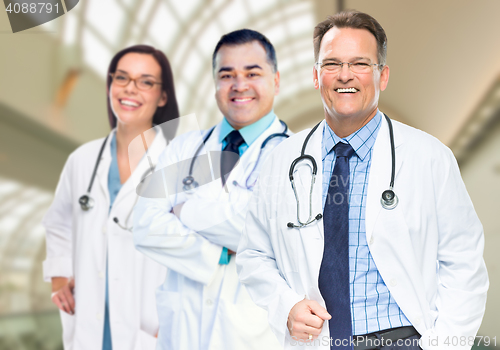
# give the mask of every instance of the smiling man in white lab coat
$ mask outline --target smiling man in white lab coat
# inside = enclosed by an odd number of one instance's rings
[[[279,75],[273,46],[262,34],[251,30],[239,30],[223,36],[216,47],[213,57],[213,70],[218,106],[224,117],[221,123],[202,133],[190,132],[175,138],[160,158],[157,169],[166,169],[164,173],[173,186],[166,185],[167,199],[140,198],[134,212],[134,240],[138,250],[170,269],[165,282],[156,293],[160,326],[158,349],[201,350],[248,349],[263,350],[280,348],[267,322],[267,313],[253,303],[245,289],[238,280],[234,256],[244,224],[246,208],[261,162],[277,143],[286,137],[286,130],[273,111],[274,96],[279,92]],[[210,168],[202,168],[208,151],[217,155],[210,160],[221,163]],[[218,168],[223,176],[207,183],[204,179],[213,171],[217,173]],[[198,183],[200,187],[185,189],[187,178]],[[241,157],[237,165],[226,156],[232,153]],[[271,140],[264,148],[260,146],[273,134],[281,134]],[[193,171],[189,170],[193,158]]]
[[[313,70],[314,87],[320,90],[325,118],[315,129],[303,131],[280,144],[264,165],[250,205],[236,260],[241,280],[254,301],[268,311],[270,325],[284,348],[333,349],[470,349],[484,314],[488,279],[483,257],[483,231],[461,178],[457,164],[450,150],[430,135],[392,120],[394,143],[392,148],[390,120],[378,110],[379,93],[388,85],[389,68],[386,64],[386,35],[379,23],[369,15],[354,10],[334,15],[316,26],[314,34],[315,64]],[[302,153],[312,158],[302,158],[291,170],[291,165]],[[318,169],[315,183],[311,173],[314,166]],[[390,198],[393,190],[399,200]],[[394,188],[390,184],[394,175]]]

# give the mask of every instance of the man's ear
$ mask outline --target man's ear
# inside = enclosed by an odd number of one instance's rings
[[[316,65],[314,65],[313,68],[313,79],[314,87],[315,89],[319,89],[319,73],[316,68]]]
[[[168,97],[165,91],[162,91],[161,97],[157,106],[160,107],[162,107],[166,105],[168,101]]]
[[[278,95],[280,86],[280,74],[278,70],[275,74],[274,80],[275,86],[275,95]]]
[[[389,66],[385,65],[383,69],[382,70],[380,77],[380,90],[383,91],[385,90],[388,84],[390,72]]]

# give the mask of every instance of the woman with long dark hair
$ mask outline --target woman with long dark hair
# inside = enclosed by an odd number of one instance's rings
[[[165,268],[136,251],[133,242],[130,214],[137,199],[136,186],[152,171],[152,167],[170,139],[174,136],[179,115],[170,65],[165,55],[151,46],[137,45],[125,49],[116,54],[110,63],[107,80],[108,119],[112,130],[107,137],[84,144],[71,154],[63,170],[53,202],[43,221],[46,231],[47,258],[44,262],[44,278],[52,283],[52,300],[60,310],[63,327],[64,349],[142,350],[155,348],[158,324],[155,301],[155,288],[165,280]]]

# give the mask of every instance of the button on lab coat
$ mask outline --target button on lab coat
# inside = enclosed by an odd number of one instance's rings
[[[154,350],[156,345],[156,336],[158,329],[158,322],[155,304],[155,289],[164,279],[166,272],[165,268],[135,250],[131,232],[121,228],[112,220],[116,216],[122,225],[131,226],[132,220],[125,222],[136,200],[135,186],[150,165],[144,156],[128,180],[122,187],[108,216],[109,207],[108,176],[111,159],[110,148],[111,134],[106,143],[90,196],[95,200],[95,207],[88,211],[83,211],[78,202],[79,197],[86,193],[103,139],[95,140],[83,145],[71,154],[64,167],[53,202],[43,220],[46,232],[47,257],[43,264],[44,278],[48,282],[53,277],[74,277],[75,281],[74,295],[76,307],[74,316],[60,311],[63,329],[63,341],[65,350],[78,350],[101,349],[104,323],[105,284],[106,278],[106,258],[108,262],[109,308],[112,341],[114,349],[125,350]],[[154,162],[167,145],[159,127],[155,127],[157,134],[149,148],[149,156]]]

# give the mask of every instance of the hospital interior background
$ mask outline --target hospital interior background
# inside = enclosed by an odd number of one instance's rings
[[[73,10],[55,20],[34,28],[12,35],[6,12],[0,15],[0,350],[62,350],[59,314],[50,299],[50,285],[42,280],[42,262],[45,257],[44,230],[39,222],[50,204],[63,165],[69,153],[86,141],[105,136],[109,131],[106,111],[105,78],[107,66],[114,53],[126,46],[139,43],[152,44],[166,53],[172,65],[181,115],[195,113],[200,127],[205,128],[220,121],[221,115],[215,102],[211,66],[211,54],[220,36],[229,31],[245,27],[263,32],[276,46],[282,88],[275,104],[275,112],[296,132],[313,125],[323,117],[321,100],[312,83],[313,50],[312,35],[315,24],[341,9],[357,9],[373,15],[384,27],[388,35],[388,61],[391,71],[389,88],[381,94],[380,109],[393,118],[432,134],[452,149],[459,162],[463,178],[484,228],[486,242],[484,255],[490,276],[490,286],[486,313],[479,334],[500,339],[500,204],[500,0],[455,1],[329,0],[81,0]],[[191,126],[181,123],[179,133]]]

